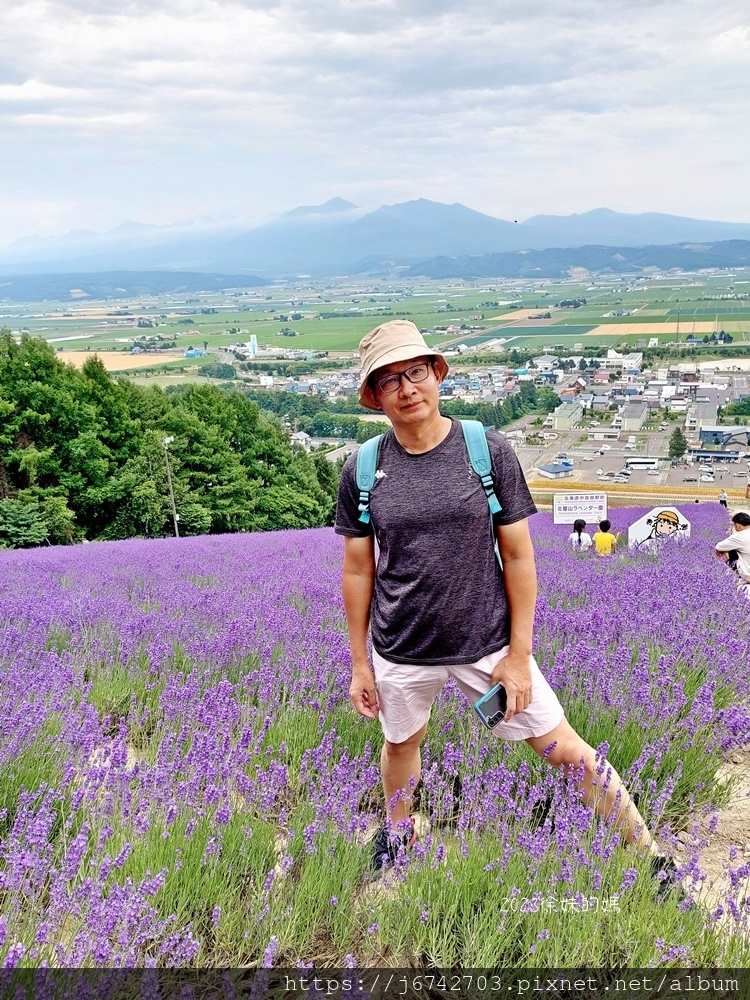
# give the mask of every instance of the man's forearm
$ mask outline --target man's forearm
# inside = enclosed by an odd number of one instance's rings
[[[342,593],[348,628],[352,662],[355,668],[369,663],[367,645],[370,615],[370,606],[372,598],[374,582],[372,576],[348,572],[344,572],[342,580]]]
[[[533,554],[529,557],[524,556],[517,558],[504,560],[503,569],[505,590],[510,611],[510,645],[512,653],[531,654],[533,646],[533,629],[537,589],[535,564]]]

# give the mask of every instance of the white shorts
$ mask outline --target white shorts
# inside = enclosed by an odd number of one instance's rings
[[[396,664],[386,660],[373,649],[373,663],[379,708],[379,717],[385,737],[390,743],[401,743],[418,731],[429,719],[433,702],[450,676],[454,677],[460,688],[472,704],[490,689],[492,669],[509,651],[509,645],[496,652],[489,654],[473,664],[432,666]],[[508,723],[500,722],[492,731],[493,735],[513,742],[545,735],[553,730],[564,718],[563,707],[531,656],[532,701],[528,708],[512,717]]]

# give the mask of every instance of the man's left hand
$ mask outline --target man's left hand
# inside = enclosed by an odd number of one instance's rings
[[[503,721],[508,722],[515,715],[526,709],[531,703],[533,694],[531,676],[530,655],[518,654],[511,651],[496,664],[491,676],[493,685],[500,683],[505,689],[507,697],[507,709]]]

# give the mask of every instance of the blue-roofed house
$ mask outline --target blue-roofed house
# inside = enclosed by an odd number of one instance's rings
[[[573,464],[569,462],[554,462],[538,467],[539,474],[546,478],[555,479],[560,479],[570,477],[574,470]]]

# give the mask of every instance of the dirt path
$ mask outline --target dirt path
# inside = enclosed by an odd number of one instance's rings
[[[699,851],[699,868],[708,875],[699,895],[700,903],[712,912],[720,903],[725,902],[730,886],[726,870],[730,864],[730,849],[736,848],[737,854],[732,866],[736,868],[750,859],[750,751],[737,752],[718,772],[719,781],[732,784],[731,798],[727,805],[718,812],[718,822],[713,833],[708,833],[706,824],[702,823],[702,838],[707,841]],[[689,834],[679,834],[680,846],[675,854],[678,862],[689,860],[694,848],[694,842]],[[750,893],[750,883],[743,892],[739,893],[739,900]]]

